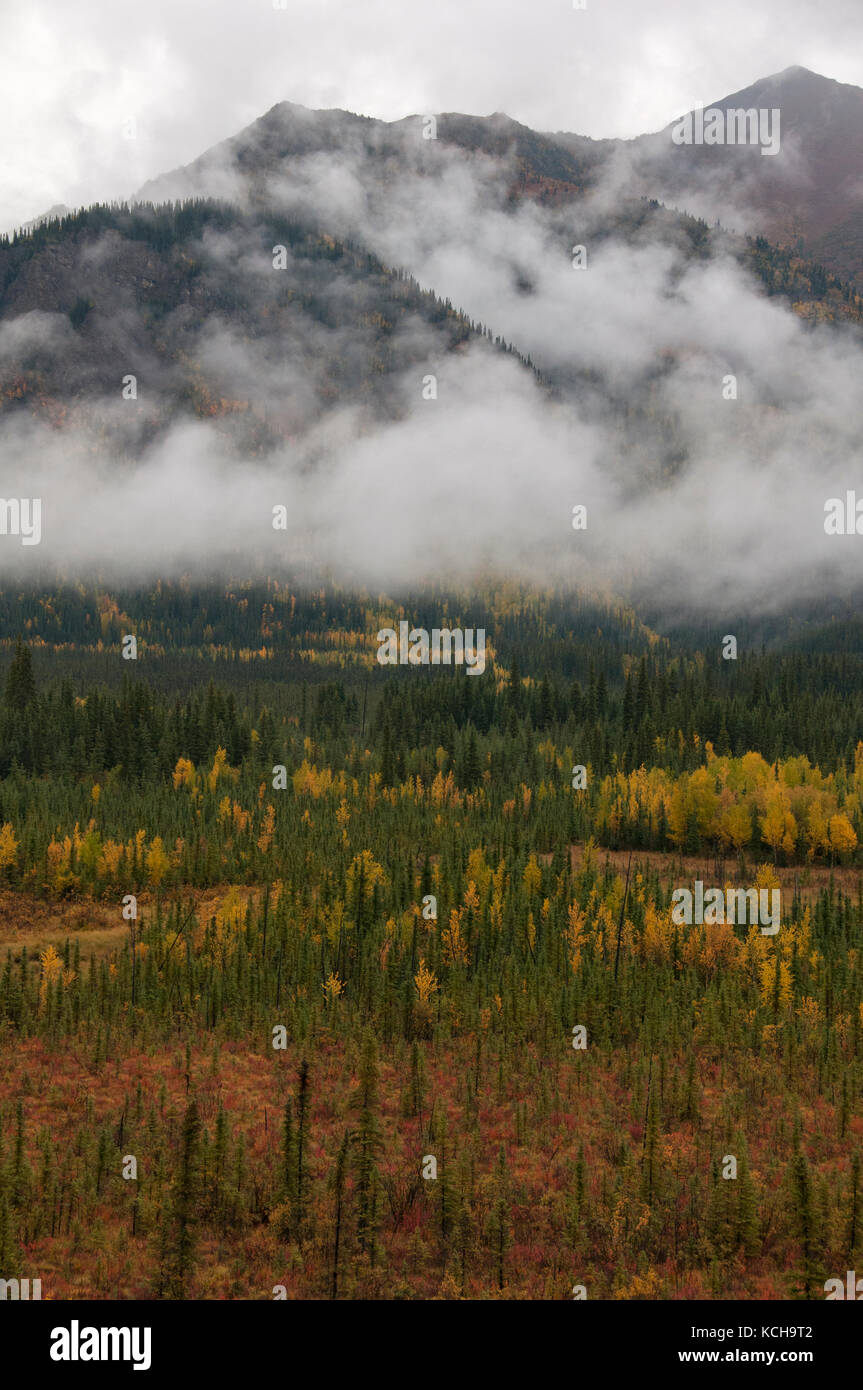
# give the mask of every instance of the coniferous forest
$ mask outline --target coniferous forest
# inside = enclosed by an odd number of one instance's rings
[[[15,611],[21,633],[4,641],[0,759],[1,1052],[0,1265],[37,1267],[53,1298],[570,1298],[576,1285],[598,1299],[819,1298],[834,1269],[853,1268],[860,1249],[863,1064],[863,756],[860,663],[851,619],[844,651],[817,624],[766,623],[723,660],[722,635],[707,628],[659,631],[621,605],[510,586],[471,599],[470,620],[488,630],[487,671],[378,664],[375,633],[389,621],[458,626],[465,608],[459,592],[374,596],[267,581],[227,587],[111,590],[81,585],[0,598],[7,633]],[[696,882],[781,891],[781,929],[771,936],[752,923],[674,921],[672,893]],[[123,657],[127,634],[139,636],[135,660]]]
[[[472,1344],[486,1382],[517,1344],[591,1352],[610,1375],[685,1362],[807,1362],[824,1380],[854,1317],[820,1304],[863,1300],[863,14],[855,4],[720,6],[566,0],[539,6],[212,0],[205,6],[33,0],[4,14],[0,50],[0,898],[0,1243],[1,1375],[22,1348],[33,1370],[89,1375],[91,1361],[209,1380],[291,1375],[309,1345],[330,1379],[355,1373],[379,1306],[392,1365],[399,1317],[434,1317],[408,1333],[434,1375],[451,1348],[434,1303],[494,1305]]]

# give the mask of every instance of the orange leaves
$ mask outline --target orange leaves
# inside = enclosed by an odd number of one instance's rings
[[[239,803],[226,795],[219,804],[218,821],[221,825],[230,825],[235,834],[242,835],[247,831],[251,820],[251,813],[243,809]]]
[[[567,911],[567,926],[565,933],[568,956],[573,974],[577,973],[580,964],[585,934],[585,917],[577,903],[573,901]]]
[[[460,793],[456,787],[453,772],[450,770],[445,777],[441,770],[435,776],[430,792],[432,804],[436,806],[442,806],[457,807],[461,801]]]
[[[17,857],[18,843],[15,837],[12,823],[5,822],[0,829],[0,872],[7,872],[15,865]]]
[[[328,792],[333,783],[333,774],[329,768],[318,769],[304,758],[300,766],[294,773],[292,777],[293,788],[296,796],[308,795],[317,800]]]
[[[124,855],[124,847],[122,843],[109,839],[103,843],[101,853],[97,865],[97,876],[103,883],[112,883],[117,879],[120,865]]]
[[[267,807],[265,815],[257,841],[257,846],[260,851],[265,854],[269,851],[272,841],[275,823],[275,808],[271,802]]]

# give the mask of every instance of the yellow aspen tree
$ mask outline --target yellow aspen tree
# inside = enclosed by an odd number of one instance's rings
[[[843,856],[852,852],[857,847],[857,835],[847,816],[843,813],[832,815],[829,821],[829,842],[831,850],[835,855]]]
[[[12,824],[7,822],[0,829],[0,872],[6,873],[15,865],[17,856],[18,843],[15,837]]]
[[[146,865],[149,882],[155,887],[159,887],[170,867],[170,860],[164,849],[162,837],[155,837],[146,857]]]

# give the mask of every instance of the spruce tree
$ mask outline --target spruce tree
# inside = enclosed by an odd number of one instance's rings
[[[369,1255],[374,1265],[376,1257],[378,1213],[380,1181],[377,1160],[383,1144],[378,1114],[379,1104],[378,1090],[379,1080],[377,1049],[374,1034],[367,1028],[363,1038],[359,1077],[359,1096],[360,1116],[355,1138],[355,1160],[357,1207],[357,1233],[361,1250]]]
[[[32,666],[32,657],[30,648],[25,645],[19,635],[16,642],[15,653],[7,677],[5,692],[5,703],[12,709],[20,713],[24,711],[34,698],[36,689]]]

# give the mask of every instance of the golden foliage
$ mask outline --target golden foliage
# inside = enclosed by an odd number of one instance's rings
[[[438,990],[439,986],[435,974],[426,967],[425,960],[421,957],[418,970],[414,978],[414,982],[420,1002],[424,1004],[428,1003],[432,994]]]

